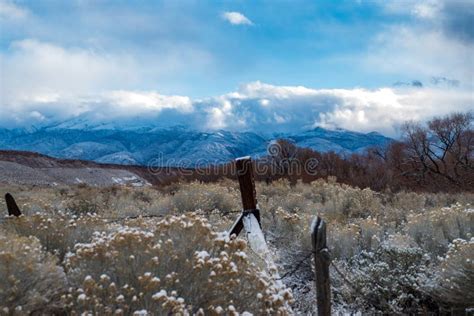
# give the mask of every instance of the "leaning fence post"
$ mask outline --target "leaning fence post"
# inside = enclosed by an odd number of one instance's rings
[[[258,209],[253,169],[251,157],[248,156],[236,159],[236,168],[240,189],[243,207],[242,213],[230,229],[229,236],[235,235],[238,236],[241,231],[245,230],[250,247],[265,263],[269,274],[274,278],[276,285],[279,289],[284,289],[285,287],[278,272],[273,256],[265,240],[261,225],[260,212]],[[290,314],[293,314],[291,307],[286,302],[285,304]]]
[[[5,195],[5,199],[8,211],[8,215],[11,216],[19,217],[22,214],[13,197],[10,193],[6,193]]]
[[[235,162],[241,195],[243,208],[243,212],[235,222],[230,230],[229,235],[237,235],[241,232],[244,227],[244,220],[249,214],[253,214],[257,220],[260,226],[260,211],[258,210],[257,203],[255,185],[254,179],[252,162],[251,158],[247,156],[247,157],[238,158]]]
[[[316,217],[313,221],[311,226],[312,248],[314,256],[315,268],[315,276],[316,294],[318,314],[320,316],[327,316],[331,315],[331,297],[330,288],[329,267],[330,261],[329,254],[326,242],[326,223],[320,217]]]

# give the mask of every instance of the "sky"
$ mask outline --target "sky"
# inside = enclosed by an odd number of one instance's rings
[[[474,1],[465,0],[323,1],[274,1],[242,0],[202,1],[40,0],[0,0],[0,128],[40,126],[71,120],[84,120],[92,122],[129,122],[133,124],[188,125],[194,129],[281,132],[305,130],[316,127],[341,128],[363,132],[376,131],[389,136],[399,135],[399,125],[408,120],[422,120],[456,111],[474,111]]]

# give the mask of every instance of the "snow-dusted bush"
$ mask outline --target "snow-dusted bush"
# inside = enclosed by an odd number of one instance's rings
[[[428,283],[428,290],[443,303],[447,304],[450,306],[456,306],[465,308],[474,307],[474,237],[469,240],[455,239],[451,245],[447,253],[442,259],[441,263],[436,269],[434,280]]]
[[[63,297],[71,313],[89,310],[121,310],[131,312],[164,307],[151,296],[171,303],[164,308],[169,311],[172,305],[192,311],[203,301],[218,302],[211,306],[206,303],[207,312],[221,305],[223,313],[232,309],[259,311],[259,301],[247,309],[242,307],[243,298],[254,303],[256,292],[230,293],[231,285],[236,279],[224,266],[219,293],[225,293],[222,299],[203,297],[194,287],[186,288],[183,284],[195,284],[207,290],[217,276],[209,276],[218,259],[223,246],[229,258],[240,252],[239,241],[230,241],[218,247],[217,235],[206,228],[197,232],[183,224],[172,223],[173,233],[161,223],[157,226],[158,218],[123,220],[101,220],[96,217],[116,218],[125,216],[181,214],[196,210],[209,221],[214,232],[228,229],[238,215],[228,211],[240,211],[241,203],[237,181],[226,180],[218,183],[176,183],[164,189],[121,187],[97,188],[82,186],[63,188],[0,187],[1,192],[12,191],[26,217],[0,222],[0,235],[37,236],[44,250],[62,257],[68,250],[73,252],[67,261],[72,290]],[[292,288],[295,299],[294,312],[304,314],[312,313],[314,305],[314,283],[310,257],[311,249],[309,225],[314,216],[319,215],[326,219],[329,252],[348,280],[343,280],[335,268],[331,266],[331,283],[336,307],[342,306],[352,310],[393,313],[406,313],[422,306],[436,311],[437,306],[461,306],[460,300],[471,299],[467,293],[472,292],[466,281],[472,273],[472,266],[466,264],[472,255],[464,245],[446,255],[450,244],[457,238],[471,240],[474,224],[472,206],[474,195],[470,193],[444,194],[376,192],[340,184],[331,178],[309,184],[297,183],[293,185],[284,180],[257,184],[257,194],[265,236],[276,256],[276,261],[285,286]],[[255,284],[245,274],[246,269],[258,274],[262,271],[259,261],[250,250],[238,277],[249,287]],[[195,274],[196,251],[208,251],[211,263]],[[95,215],[85,214],[88,208],[73,210],[83,198],[96,205]],[[165,281],[172,272],[178,273],[180,282]],[[153,257],[159,257],[164,271],[151,264]],[[102,259],[95,258],[87,250],[104,251]],[[149,285],[150,278],[160,278],[160,286]],[[187,218],[178,220],[173,217],[176,222],[192,222],[201,220]],[[148,245],[148,239],[154,245],[161,243],[161,250]],[[427,283],[434,272],[437,282]],[[274,287],[273,281],[263,278],[269,287]],[[446,279],[453,280],[453,289],[447,286]],[[417,281],[410,286],[406,285],[415,276]],[[89,294],[98,296],[94,303]],[[177,265],[176,255],[184,265]],[[6,207],[0,198],[0,208]],[[169,238],[173,246],[165,245]],[[83,243],[74,250],[75,243]],[[121,236],[127,242],[120,244]],[[383,282],[380,289],[377,282]]]
[[[6,231],[13,232],[21,236],[33,236],[39,239],[42,247],[51,253],[56,255],[62,260],[67,251],[71,250],[76,243],[90,240],[94,231],[107,229],[104,221],[94,216],[87,215],[78,217],[62,213],[58,213],[54,215],[47,215],[37,214],[30,216],[24,216],[17,218],[12,218],[1,226]]]
[[[41,245],[38,239],[31,237],[21,237],[9,234],[0,233],[0,315],[9,315],[50,314],[60,310],[60,296],[66,288],[66,278],[63,269],[56,265],[57,258],[41,249]]]
[[[417,313],[427,298],[421,290],[420,284],[426,279],[426,266],[429,260],[420,248],[411,246],[404,236],[392,236],[372,252],[363,251],[345,262],[337,261],[336,265],[341,266],[352,283],[347,284],[346,280],[341,280],[339,275],[335,275],[334,283],[338,284],[335,299],[344,302],[354,309],[368,312],[397,313]]]
[[[198,215],[190,215],[167,218],[157,223],[156,228],[151,231],[146,231],[139,229],[124,229],[108,234],[97,234],[90,243],[76,245],[74,252],[67,256],[66,263],[67,273],[71,288],[64,302],[70,312],[80,314],[84,312],[97,314],[116,313],[131,314],[146,310],[155,314],[177,313],[182,314],[194,313],[235,314],[247,311],[256,314],[283,314],[287,312],[286,304],[291,300],[291,294],[287,289],[281,288],[259,268],[248,260],[245,253],[246,243],[241,239],[230,240],[224,235],[212,232],[209,223]]]

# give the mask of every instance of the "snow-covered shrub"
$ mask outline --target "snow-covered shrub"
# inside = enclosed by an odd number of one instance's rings
[[[222,313],[233,314],[247,311],[256,314],[282,314],[287,312],[286,305],[291,299],[291,294],[287,289],[281,288],[259,268],[248,260],[245,251],[246,243],[241,239],[229,240],[225,236],[212,231],[208,222],[201,217],[193,214],[176,217],[169,217],[157,223],[156,228],[151,231],[126,228],[113,233],[96,234],[91,243],[76,245],[74,252],[69,255],[66,260],[67,275],[72,289],[64,298],[64,302],[70,312],[76,314],[86,312],[102,314],[107,313],[117,313],[130,314],[145,310],[158,314],[177,313],[218,314]]]
[[[442,259],[441,263],[436,269],[434,280],[429,282],[427,287],[430,292],[442,302],[451,306],[456,306],[465,308],[474,307],[474,237],[469,240],[455,239],[451,245],[447,253]]]
[[[346,262],[340,261],[334,263],[341,267],[350,280],[350,284],[341,279],[339,275],[333,274],[335,284],[339,284],[335,290],[336,295],[335,300],[344,302],[357,310],[363,310],[367,312],[398,313],[416,313],[421,306],[426,297],[421,290],[420,284],[426,277],[426,266],[429,260],[419,248],[410,246],[403,236],[392,236],[372,252],[362,251]]]
[[[367,251],[371,251],[377,247],[380,243],[383,237],[383,232],[384,234],[383,228],[375,218],[369,217],[365,219],[358,219],[354,222],[359,226],[359,242],[360,248]]]
[[[40,242],[42,247],[49,252],[57,255],[61,261],[67,251],[71,250],[76,243],[89,241],[94,231],[99,230],[106,230],[105,222],[94,216],[89,215],[78,217],[59,213],[54,215],[46,215],[38,214],[30,216],[24,216],[17,218],[13,218],[9,219],[8,223],[4,223],[0,225],[4,230],[16,233],[21,236],[35,236]]]
[[[0,235],[0,315],[7,315],[50,314],[56,311],[60,310],[60,299],[61,295],[66,288],[66,278],[63,269],[56,265],[57,258],[41,249],[41,245],[38,239],[31,237],[21,237],[11,234],[5,234],[3,231]]]

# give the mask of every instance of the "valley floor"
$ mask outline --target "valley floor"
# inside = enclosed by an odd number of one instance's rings
[[[227,180],[216,183],[177,183],[158,189],[150,186],[136,187],[132,185],[93,187],[83,184],[51,187],[0,184],[0,194],[12,193],[24,214],[21,218],[0,218],[0,279],[7,281],[0,284],[0,314],[17,314],[66,312],[70,314],[89,312],[102,314],[157,315],[164,313],[199,314],[301,314],[314,313],[315,298],[313,273],[308,255],[311,251],[309,226],[312,218],[318,214],[328,222],[328,244],[332,261],[330,272],[334,310],[391,314],[454,311],[473,307],[474,297],[474,195],[470,193],[446,194],[422,194],[410,192],[384,193],[342,185],[331,179],[293,185],[287,182],[257,183],[257,197],[261,211],[263,230],[275,256],[284,287],[267,275],[261,258],[246,245],[245,236],[230,240],[223,232],[228,229],[240,212],[240,195],[237,182]],[[7,210],[2,199],[0,209]]]

